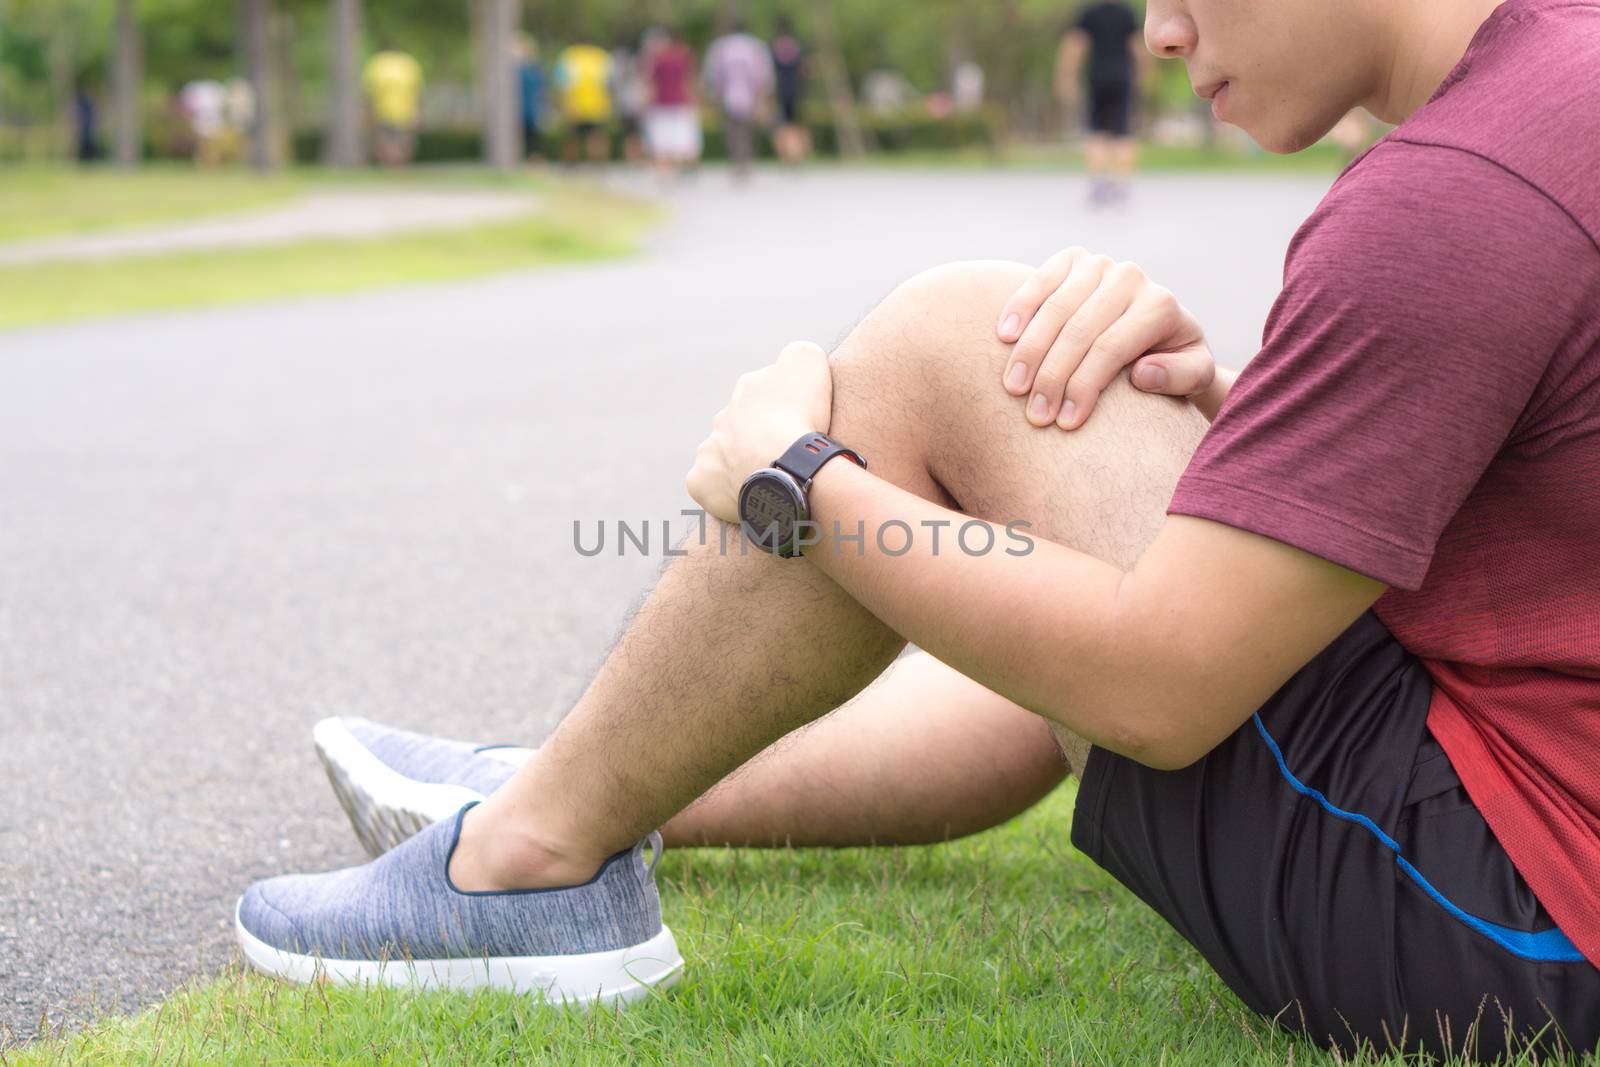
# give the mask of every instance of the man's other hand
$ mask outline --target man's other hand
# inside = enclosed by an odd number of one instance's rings
[[[1016,396],[1029,395],[1026,416],[1032,425],[1077,428],[1088,418],[1102,391],[1131,363],[1133,385],[1147,392],[1190,398],[1210,386],[1217,371],[1200,325],[1169,291],[1149,280],[1135,263],[1118,262],[1076,246],[1052,257],[1011,297],[1000,314],[998,330],[1001,341],[1016,345],[1002,380],[1007,391]]]
[[[826,352],[811,342],[797,342],[786,346],[774,364],[740,376],[728,405],[713,418],[710,436],[700,445],[685,483],[691,496],[707,512],[730,523],[738,523],[738,495],[744,480],[753,472],[769,465],[805,433],[827,432],[831,422],[832,389],[831,370]]]

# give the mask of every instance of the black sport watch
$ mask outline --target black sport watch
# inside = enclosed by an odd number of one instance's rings
[[[738,511],[743,532],[750,541],[765,551],[786,558],[800,555],[800,535],[810,515],[807,493],[818,471],[831,459],[844,455],[866,469],[867,461],[854,451],[839,444],[823,433],[811,433],[800,438],[769,467],[756,471],[745,480],[739,494]]]

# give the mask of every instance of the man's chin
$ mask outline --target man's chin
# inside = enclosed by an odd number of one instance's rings
[[[1263,129],[1240,125],[1258,146],[1267,152],[1280,155],[1291,155],[1305,150],[1319,143],[1332,129],[1332,123],[1324,126],[1319,123],[1307,127]]]

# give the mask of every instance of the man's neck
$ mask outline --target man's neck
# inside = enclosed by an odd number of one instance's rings
[[[1504,0],[1435,0],[1390,8],[1394,22],[1389,61],[1372,97],[1363,106],[1385,122],[1399,124],[1425,104],[1461,59],[1478,29]]]

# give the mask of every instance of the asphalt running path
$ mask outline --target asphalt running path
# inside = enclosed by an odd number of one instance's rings
[[[1248,359],[1278,285],[1285,244],[1329,180],[1202,176],[1144,178],[1132,213],[1089,213],[1080,176],[886,169],[761,175],[746,189],[713,171],[672,191],[676,215],[642,256],[622,262],[348,296],[129,318],[0,335],[0,1025],[24,1039],[46,1013],[55,1023],[145,1005],[191,974],[211,972],[230,959],[232,903],[249,880],[276,873],[331,868],[363,859],[313,756],[308,729],[319,716],[354,712],[411,727],[483,740],[537,742],[573,703],[660,562],[660,523],[690,504],[681,486],[694,449],[739,372],[766,362],[795,337],[831,344],[903,277],[956,257],[1008,257],[1034,262],[1073,242],[1140,263],[1196,311],[1225,362]],[[581,558],[573,549],[573,521],[652,520],[654,556]]]
[[[225,249],[232,250],[318,241],[347,241],[496,223],[536,212],[540,200],[524,193],[481,190],[331,190],[309,193],[282,204],[195,220],[49,237],[0,244],[0,267],[67,261],[80,262]]]

